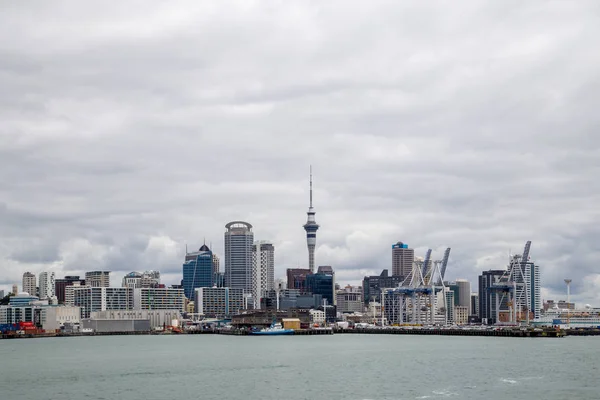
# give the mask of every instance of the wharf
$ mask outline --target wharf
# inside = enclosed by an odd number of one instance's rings
[[[245,329],[220,329],[222,330],[196,331],[191,331],[187,334],[217,334],[224,335],[245,336],[249,335],[249,331]],[[295,330],[293,334],[294,336],[301,335],[303,336],[308,335],[331,335],[335,332],[331,329],[303,329],[299,330]]]
[[[562,337],[566,336],[565,330],[540,330],[542,331],[511,329],[489,330],[475,330],[453,329],[367,329],[339,329],[334,332],[337,334],[370,334],[415,335],[433,335],[456,336],[477,336],[500,337]]]

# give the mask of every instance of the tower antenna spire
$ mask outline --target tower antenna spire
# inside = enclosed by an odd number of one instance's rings
[[[313,206],[313,197],[312,180],[312,165],[310,165],[310,203],[309,207],[312,208]]]

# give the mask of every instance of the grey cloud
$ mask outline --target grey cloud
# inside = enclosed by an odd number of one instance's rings
[[[356,283],[365,275],[391,266],[390,244],[403,239],[423,254],[431,246],[439,258],[447,245],[453,248],[448,276],[475,279],[480,269],[504,267],[509,249],[519,253],[526,240],[533,240],[532,257],[542,265],[546,294],[562,293],[565,274],[573,278],[578,301],[599,301],[597,207],[600,200],[598,118],[598,65],[599,9],[595,2],[467,2],[451,6],[380,1],[368,4],[340,2],[289,2],[284,5],[185,2],[106,5],[102,3],[38,2],[35,15],[26,3],[12,3],[0,13],[0,36],[12,38],[0,44],[0,283],[20,282],[22,271],[52,269],[60,274],[101,267],[114,270],[113,283],[130,270],[159,269],[170,283],[177,282],[185,243],[198,247],[204,237],[222,255],[224,223],[242,218],[255,225],[255,237],[276,241],[277,274],[307,262],[303,225],[307,203],[307,165],[314,164],[318,233],[317,263],[334,265],[342,282]]]

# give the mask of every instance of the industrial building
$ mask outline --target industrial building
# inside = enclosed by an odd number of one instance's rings
[[[91,328],[98,332],[123,331],[140,331],[166,327],[171,326],[174,322],[181,320],[181,315],[180,310],[172,310],[164,309],[162,310],[109,310],[96,312],[92,312],[89,319],[84,319],[82,323],[84,328]]]

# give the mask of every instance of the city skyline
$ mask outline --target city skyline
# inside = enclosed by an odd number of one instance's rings
[[[0,44],[0,118],[0,291],[21,283],[23,272],[55,272],[56,278],[109,269],[118,277],[134,270],[160,270],[165,284],[178,282],[186,244],[197,250],[205,238],[224,263],[223,224],[238,219],[253,224],[256,238],[272,241],[276,249],[276,276],[282,277],[286,268],[306,267],[307,168],[315,166],[314,194],[320,227],[315,253],[317,265],[333,265],[338,282],[359,284],[363,277],[391,267],[390,245],[399,241],[409,244],[421,258],[430,247],[438,260],[446,247],[452,247],[448,279],[463,278],[475,282],[480,271],[506,267],[509,251],[519,252],[524,241],[532,240],[542,276],[542,298],[566,298],[565,278],[572,279],[572,299],[580,304],[600,304],[598,202],[600,187],[595,175],[600,166],[596,85],[600,61],[593,51],[600,30],[591,4],[531,2],[513,8],[473,1],[460,8],[417,1],[408,6],[391,2],[342,9],[313,3],[235,6],[190,2],[180,9],[167,3],[145,8],[124,4],[118,12],[86,2],[67,7],[39,3],[33,16],[30,7],[18,1],[0,12],[0,32],[11,39]]]

